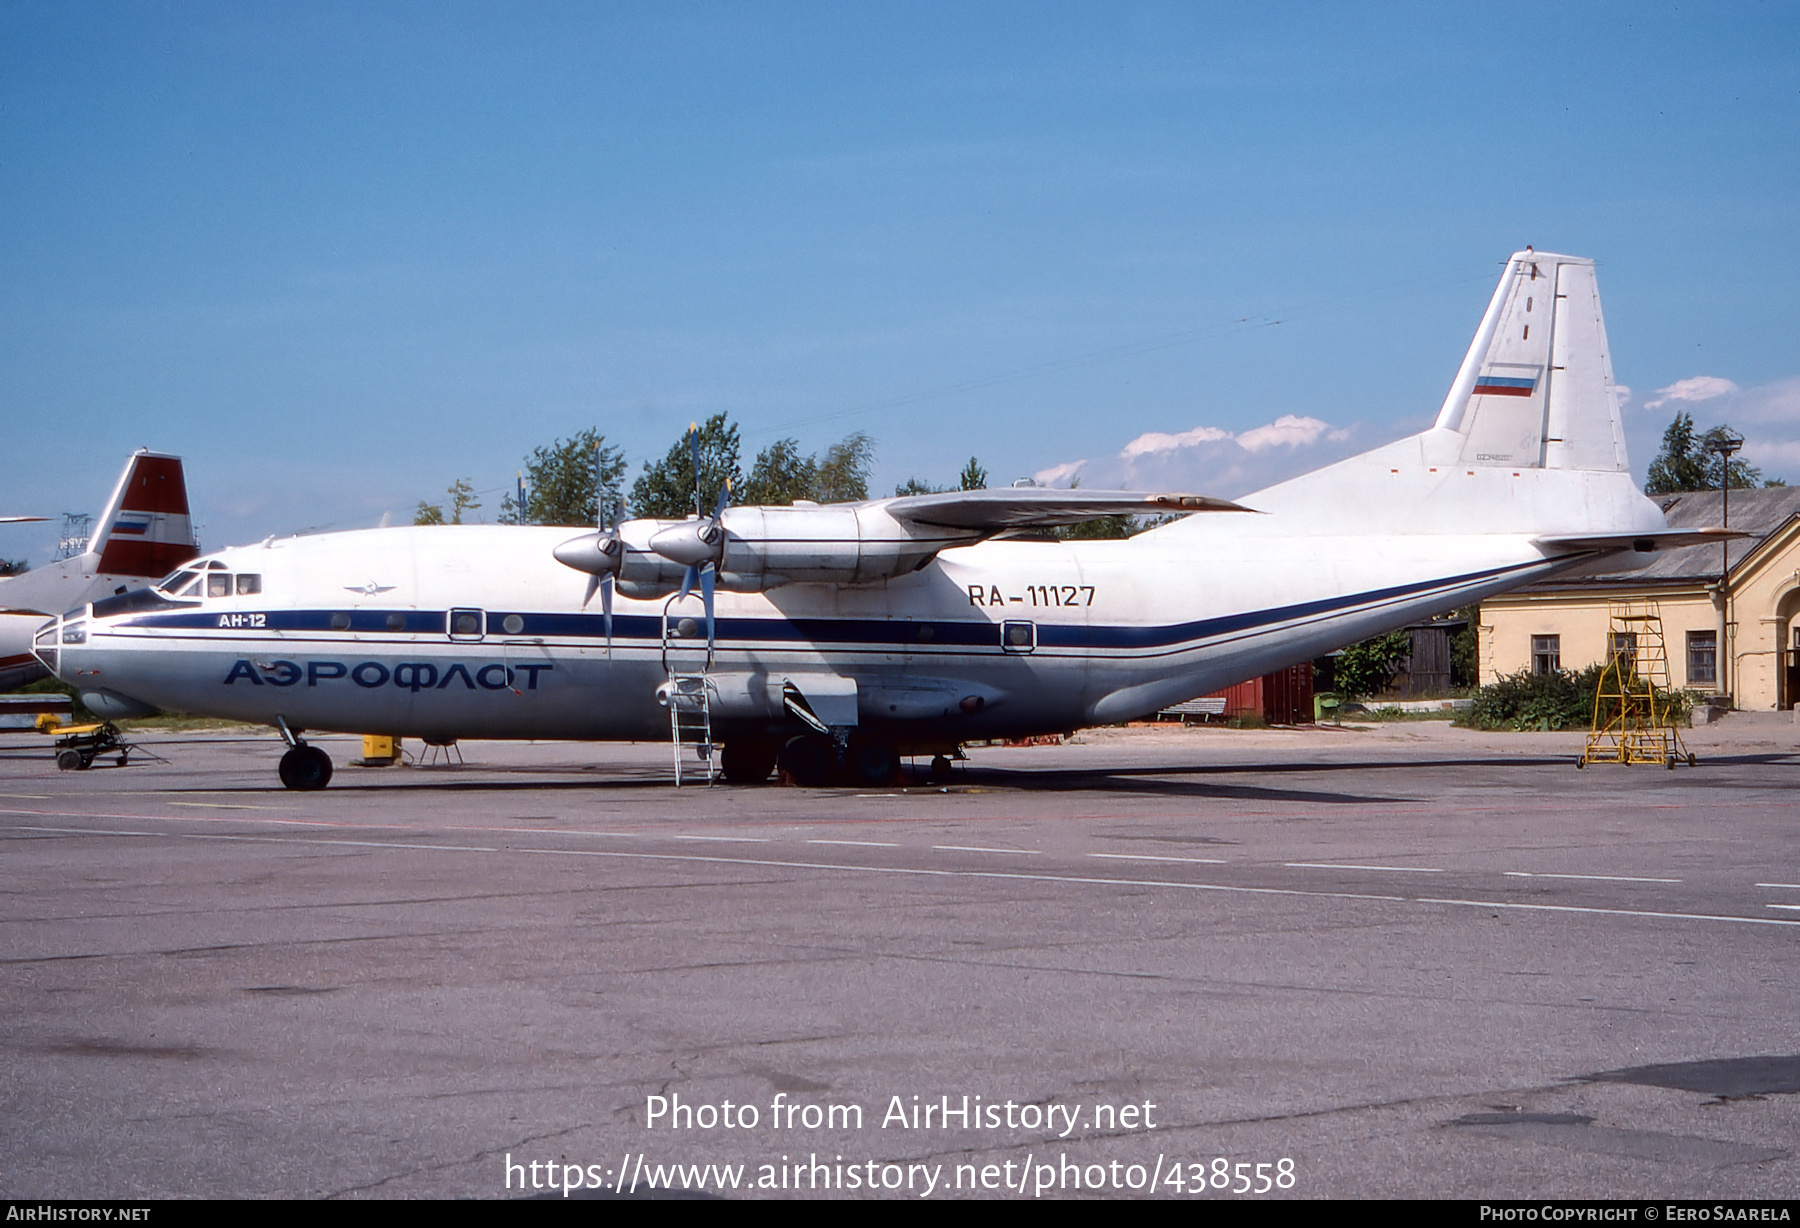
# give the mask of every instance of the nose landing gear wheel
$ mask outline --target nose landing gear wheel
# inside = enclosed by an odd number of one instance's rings
[[[286,788],[301,791],[316,791],[326,787],[332,777],[332,765],[329,756],[316,746],[304,745],[292,748],[283,756],[278,769],[280,780]]]

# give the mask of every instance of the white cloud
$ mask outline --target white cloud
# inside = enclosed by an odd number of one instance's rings
[[[1169,452],[1202,444],[1235,438],[1231,433],[1215,427],[1197,427],[1189,431],[1177,434],[1169,434],[1158,432],[1147,432],[1130,441],[1119,454],[1121,459],[1130,461],[1142,456]]]
[[[1278,446],[1293,449],[1314,444],[1323,436],[1339,439],[1344,437],[1344,431],[1332,432],[1329,424],[1319,419],[1289,414],[1270,423],[1239,433],[1228,432],[1219,428],[1203,426],[1177,434],[1150,432],[1141,435],[1129,442],[1119,454],[1120,459],[1129,463],[1143,457],[1164,454],[1208,444],[1230,441],[1246,452],[1256,453]]]
[[[1052,486],[1078,476],[1087,463],[1085,459],[1058,465],[1036,472],[1033,476],[1035,481],[1042,486]]]
[[[1319,419],[1292,415],[1284,415],[1271,423],[1239,434],[1236,439],[1239,446],[1253,453],[1275,446],[1284,446],[1291,449],[1312,444],[1329,430],[1329,424]]]
[[[1657,390],[1655,398],[1646,402],[1642,407],[1646,410],[1654,410],[1669,402],[1703,402],[1740,391],[1739,386],[1729,379],[1710,376],[1698,376],[1680,380],[1671,385]]]

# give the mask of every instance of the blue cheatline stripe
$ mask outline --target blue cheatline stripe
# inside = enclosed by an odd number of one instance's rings
[[[1546,565],[1543,559],[1352,594],[1174,624],[1149,626],[1076,625],[1039,622],[1037,628],[1039,648],[1140,650],[1161,649],[1248,631],[1463,586]],[[922,650],[949,647],[1000,648],[999,621],[802,618],[724,618],[717,619],[718,641],[828,645],[867,645]],[[385,635],[446,635],[447,610],[333,610],[267,611],[264,629],[291,632]],[[488,610],[488,647],[519,639],[606,639],[603,614]],[[250,631],[250,627],[219,625],[220,615],[238,611],[187,612],[143,615],[121,625],[133,629]],[[614,615],[612,633],[614,641],[660,641],[662,616]],[[519,633],[500,632],[503,619],[517,615],[523,622]],[[405,624],[398,630],[387,625],[389,615],[401,615]],[[349,628],[332,627],[332,617],[350,616]],[[930,627],[930,639],[919,637],[924,627]]]

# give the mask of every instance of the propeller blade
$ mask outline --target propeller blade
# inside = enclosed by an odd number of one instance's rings
[[[695,488],[694,506],[696,515],[703,514],[703,506],[701,490],[700,445],[697,424],[691,424],[689,437]]]
[[[713,519],[717,521],[726,508],[731,491],[729,479],[720,488],[716,503]]]
[[[607,652],[610,659],[612,647],[613,619],[612,613],[614,581],[613,577],[610,573],[601,581],[602,599]]]
[[[598,574],[590,575],[589,580],[583,600],[581,604],[581,609],[585,610],[595,594],[601,583],[601,579]]]
[[[709,655],[715,647],[715,630],[714,605],[717,573],[715,566],[708,564],[701,572],[700,577],[706,624]]]
[[[685,599],[697,585],[701,574],[697,566],[691,564],[686,567],[684,572],[681,590],[679,595],[681,599]]]

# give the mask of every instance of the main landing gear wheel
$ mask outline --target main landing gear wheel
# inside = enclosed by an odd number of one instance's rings
[[[728,783],[746,785],[758,784],[765,781],[774,767],[781,749],[778,743],[766,740],[745,740],[739,739],[725,743],[721,750],[721,774]]]
[[[280,761],[279,774],[282,783],[287,788],[300,791],[314,791],[324,789],[332,777],[332,764],[328,755],[316,746],[303,745],[290,749]]]
[[[805,734],[790,739],[780,752],[779,763],[781,769],[797,784],[809,787],[827,784],[836,767],[836,753],[834,745],[829,739],[817,734]]]
[[[892,745],[878,740],[852,744],[851,766],[859,783],[870,786],[884,786],[892,783],[898,769],[899,759]]]

